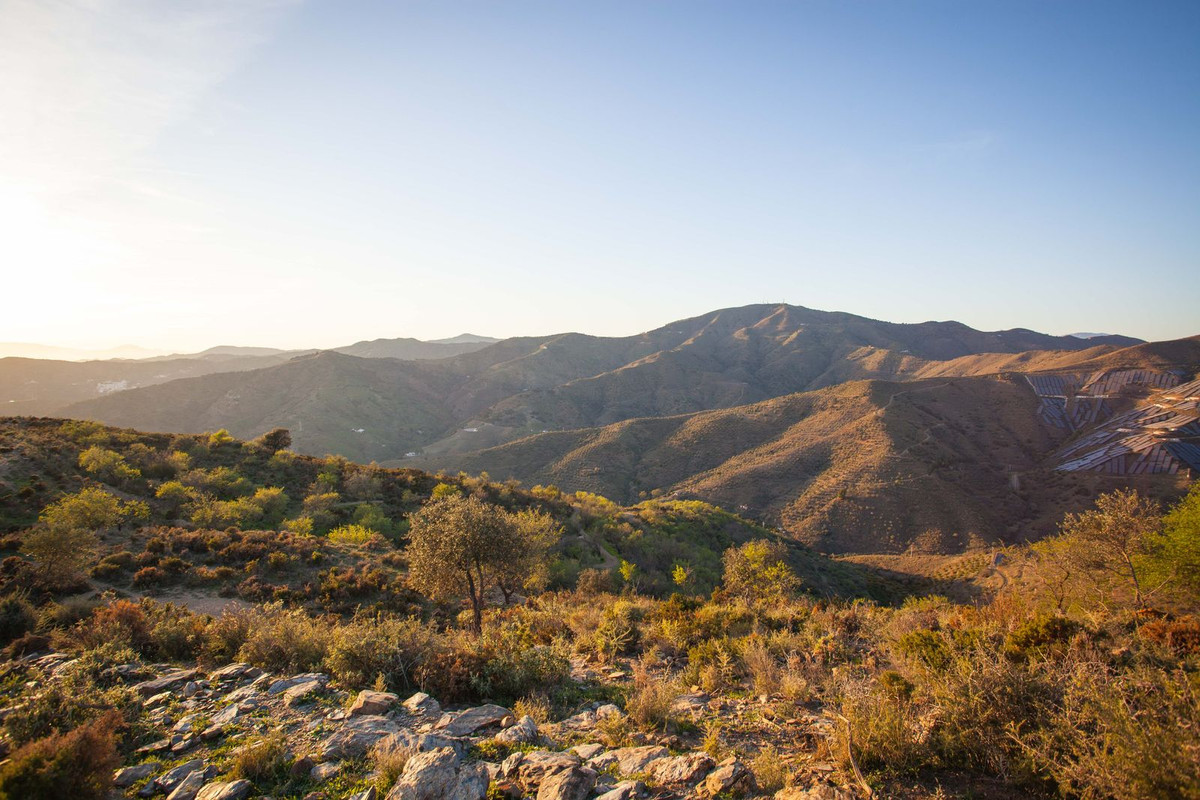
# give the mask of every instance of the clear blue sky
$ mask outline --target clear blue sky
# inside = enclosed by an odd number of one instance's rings
[[[0,92],[0,117],[19,121],[0,134],[0,209],[15,224],[0,249],[24,302],[0,324],[0,339],[97,346],[128,342],[178,351],[222,343],[320,347],[385,336],[441,337],[467,330],[499,336],[564,331],[624,335],[721,307],[774,300],[904,322],[954,318],[976,327],[1119,332],[1154,339],[1200,334],[1200,2],[1105,2],[349,2],[97,3],[91,12],[34,2],[0,2],[0,70],[24,76]]]

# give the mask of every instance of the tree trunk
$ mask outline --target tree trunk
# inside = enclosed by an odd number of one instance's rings
[[[476,636],[481,636],[482,632],[482,599],[481,595],[482,587],[477,591],[476,581],[470,569],[466,569],[466,573],[473,614],[473,629]]]

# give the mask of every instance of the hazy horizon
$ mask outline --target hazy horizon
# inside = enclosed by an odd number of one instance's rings
[[[99,349],[130,343],[166,352],[195,352],[220,343],[297,349],[379,338],[443,339],[467,330],[499,338],[570,331],[625,336],[722,307],[777,301],[903,323],[953,319],[982,330],[1022,327],[1055,334],[1098,330],[1158,341],[1196,334],[1200,233],[1200,5],[1191,2],[816,3],[396,4],[223,0],[192,5],[100,0],[83,5],[8,0],[0,3],[0,217],[6,224],[0,247],[11,304],[0,318],[0,340]]]

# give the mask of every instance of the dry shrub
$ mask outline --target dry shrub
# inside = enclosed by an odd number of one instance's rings
[[[781,672],[779,664],[767,645],[761,638],[753,637],[744,646],[742,652],[742,660],[747,678],[756,693],[769,695],[774,694],[779,690],[781,682]]]
[[[123,724],[120,714],[114,711],[63,734],[56,734],[27,744],[16,751],[0,770],[0,800],[60,800],[67,797],[76,800],[106,800],[112,788],[113,772],[122,763],[116,751],[116,734]]]
[[[388,690],[403,691],[416,687],[416,669],[429,658],[434,649],[434,633],[416,619],[360,615],[347,624],[338,626],[332,631],[325,663],[332,675],[349,688],[362,688],[369,685],[381,675]]]
[[[243,778],[257,782],[285,776],[292,759],[291,754],[287,747],[287,740],[282,732],[274,732],[265,738],[238,748],[233,754],[230,769],[231,775],[236,778]]]
[[[759,788],[763,793],[772,794],[782,789],[786,785],[789,775],[780,752],[774,745],[769,745],[760,749],[751,762],[750,767]]]
[[[545,694],[539,693],[518,699],[512,709],[515,717],[519,719],[523,716],[529,716],[538,724],[545,724],[551,721],[552,704]]]
[[[1049,729],[1026,737],[1027,746],[1043,770],[1055,778],[1064,794],[1090,798],[1200,798],[1200,689],[1194,677],[1183,670],[1167,671],[1146,667],[1121,675],[1109,675],[1095,668],[1079,669],[1072,677],[1066,696]]]
[[[835,753],[847,766],[850,741],[861,767],[868,769],[879,768],[899,773],[932,762],[933,755],[929,747],[928,734],[919,723],[918,709],[910,700],[911,684],[904,688],[887,679],[879,681],[864,678],[845,682],[842,686],[840,708],[843,718],[836,726]]]
[[[677,683],[664,676],[657,676],[651,673],[644,664],[639,663],[634,665],[633,674],[633,688],[626,702],[626,711],[631,721],[644,730],[659,730],[666,731],[674,721],[674,716],[671,711],[671,704],[680,693]]]
[[[270,670],[286,672],[301,672],[318,668],[325,658],[331,638],[331,626],[322,620],[309,616],[303,609],[284,609],[280,603],[274,603],[261,608],[244,644],[240,648],[238,659]]]
[[[1179,658],[1200,654],[1200,619],[1190,615],[1174,620],[1153,620],[1142,625],[1138,632],[1141,637],[1171,651]]]
[[[418,750],[395,736],[387,736],[378,742],[372,749],[370,753],[370,760],[376,772],[375,787],[382,795],[388,792],[401,775],[407,762]]]

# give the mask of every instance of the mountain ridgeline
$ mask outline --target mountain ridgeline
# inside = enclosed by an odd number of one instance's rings
[[[605,494],[625,504],[653,495],[705,499],[773,524],[811,544],[832,551],[959,550],[981,542],[1040,536],[1078,498],[1080,505],[1099,488],[1097,476],[1056,474],[1047,459],[1073,433],[1039,419],[1039,397],[1022,374],[1139,369],[1170,373],[1172,385],[1191,378],[1200,364],[1200,337],[1150,345],[1122,336],[1052,336],[1023,329],[983,333],[956,322],[898,324],[786,305],[760,305],[720,310],[630,337],[596,337],[574,333],[488,342],[472,336],[436,345],[469,349],[438,358],[416,356],[403,339],[364,342],[334,351],[291,354],[228,355],[216,370],[160,360],[154,385],[112,389],[100,396],[10,402],[14,412],[61,415],[154,431],[192,432],[222,428],[248,438],[280,426],[290,429],[297,451],[430,469],[463,470]],[[97,378],[81,363],[61,384],[78,388]],[[1133,403],[1145,387],[1133,383],[1111,406]],[[1177,491],[1178,476],[1155,482],[1158,491]]]

